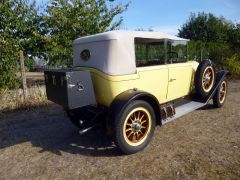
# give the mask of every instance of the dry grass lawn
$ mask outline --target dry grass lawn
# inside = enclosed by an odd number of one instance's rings
[[[224,107],[220,109],[213,109],[211,105],[186,115],[173,122],[161,127],[157,127],[153,138],[149,146],[143,151],[133,155],[122,155],[109,137],[105,136],[101,130],[91,132],[83,136],[79,136],[76,129],[68,120],[60,106],[52,105],[29,111],[23,111],[11,112],[1,115],[0,124],[0,179],[112,179],[222,179],[240,179],[240,81],[231,81],[229,93],[227,101]]]

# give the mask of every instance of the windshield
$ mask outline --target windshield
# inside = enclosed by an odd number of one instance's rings
[[[180,41],[168,40],[167,43],[167,61],[168,63],[185,62],[187,61],[187,41]]]

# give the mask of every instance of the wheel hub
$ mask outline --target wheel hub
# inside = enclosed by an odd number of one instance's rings
[[[141,129],[141,123],[139,122],[133,122],[132,125],[132,130],[135,132],[139,132]]]
[[[205,82],[209,83],[207,82],[209,82],[211,78],[209,74],[206,74],[205,78]]]

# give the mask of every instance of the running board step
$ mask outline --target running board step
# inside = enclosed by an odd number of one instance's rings
[[[176,114],[174,116],[170,117],[169,117],[166,119],[162,120],[162,125],[166,124],[186,114],[202,107],[206,105],[208,103],[203,103],[195,101],[192,101],[190,102],[180,106],[176,107],[176,110],[175,108]]]
[[[216,72],[216,82],[213,88],[208,96],[209,97],[199,99],[199,96],[196,96],[194,93],[192,97],[190,97],[190,101],[185,104],[179,106],[175,108],[176,114],[172,116],[162,120],[162,125],[166,124],[186,114],[202,107],[206,105],[211,100],[221,83],[224,78],[229,72],[224,70],[223,70]]]

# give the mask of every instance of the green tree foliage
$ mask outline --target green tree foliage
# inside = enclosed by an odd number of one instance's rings
[[[232,27],[232,23],[227,21],[223,17],[219,18],[210,13],[208,14],[207,14],[203,12],[197,15],[193,13],[190,16],[189,20],[183,25],[179,31],[179,36],[182,37],[197,41],[210,42],[210,41],[225,42],[227,41],[227,34],[228,30]]]
[[[12,88],[16,86],[18,82],[16,75],[18,68],[17,54],[19,50],[23,50],[25,53],[26,64],[30,66],[32,65],[32,60],[26,55],[30,53],[36,56],[40,52],[46,52],[47,56],[51,59],[53,65],[67,63],[64,60],[72,58],[72,43],[74,39],[87,35],[98,33],[118,28],[122,22],[123,18],[117,16],[127,9],[128,4],[125,5],[119,4],[114,0],[62,0],[48,0],[43,8],[36,7],[36,0],[0,0],[0,72],[0,89]]]
[[[235,54],[230,57],[225,60],[227,61],[224,61],[224,65],[231,73],[235,75],[240,76],[240,54]]]
[[[237,52],[239,52],[240,54],[240,24],[236,24],[231,26],[233,27],[229,29],[228,34],[228,39],[229,45],[232,50],[232,51]]]
[[[213,14],[208,14],[204,13],[191,14],[187,22],[183,25],[179,31],[179,36],[184,38],[191,39],[189,46],[189,54],[191,59],[193,59],[195,55],[199,61],[200,59],[201,53],[203,58],[209,58],[217,63],[221,64],[225,66],[230,69],[233,69],[233,64],[238,66],[240,61],[240,24],[235,24],[230,21],[228,21],[222,17],[219,18],[214,16]],[[236,70],[233,71],[236,73]]]
[[[232,26],[232,23],[227,21],[223,18],[218,18],[213,15],[214,14],[199,13],[198,15],[194,14],[191,14],[189,19],[182,27],[179,31],[179,36],[185,38],[193,40],[189,43],[189,50],[190,58],[194,58],[193,57],[194,54],[199,59],[201,55],[201,53],[204,58],[209,58],[213,60],[218,62],[223,61],[221,60],[225,58],[224,56],[230,53],[226,52],[228,48],[228,33]]]
[[[8,89],[15,88],[19,86],[19,80],[16,76],[16,73],[18,68],[17,59],[17,55],[15,51],[15,49],[12,43],[12,42],[4,40],[4,39],[0,34],[0,51],[1,49],[0,58],[0,93],[3,92]]]
[[[44,31],[43,33],[39,26],[41,18],[38,14],[38,9],[36,5],[35,1],[25,0],[2,0],[0,4],[0,32],[2,36],[5,40],[10,40],[15,44],[16,50],[20,49],[26,51],[37,51],[43,47],[43,41],[47,41],[45,40]]]
[[[122,17],[116,20],[116,16],[120,14],[125,11],[129,4],[125,5],[117,4],[116,6],[115,0],[108,1],[104,0],[86,0],[82,1],[76,0],[50,0],[46,5],[46,12],[43,16],[45,21],[44,27],[51,37],[52,51],[58,54],[67,54],[67,56],[72,56],[72,44],[74,39],[84,36],[98,33],[119,28],[119,27],[122,22]],[[55,58],[56,61],[59,58]],[[65,63],[60,61],[59,63]]]
[[[16,74],[18,68],[17,55],[19,49],[26,50],[32,50],[38,47],[37,42],[39,41],[34,37],[37,37],[38,32],[36,19],[37,15],[37,11],[35,8],[35,2],[31,3],[25,0],[1,0],[0,7],[0,74],[1,72],[0,79],[0,87],[1,91],[4,89],[13,88],[17,86],[19,81]]]

